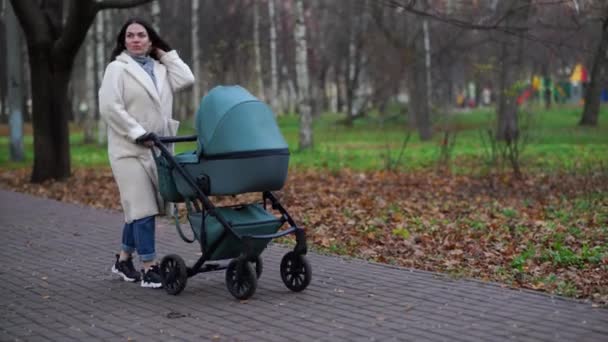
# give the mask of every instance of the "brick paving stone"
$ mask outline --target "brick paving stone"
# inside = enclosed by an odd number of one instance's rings
[[[465,279],[453,279],[446,275],[353,259],[309,253],[308,257],[313,269],[313,280],[309,288],[300,293],[293,293],[284,287],[278,272],[281,258],[289,249],[272,243],[263,255],[265,268],[254,297],[242,303],[234,299],[226,289],[223,271],[204,273],[188,279],[187,288],[178,296],[171,296],[160,290],[141,289],[139,285],[120,281],[109,271],[120,240],[122,213],[68,204],[0,190],[0,257],[20,262],[10,263],[1,271],[3,286],[0,295],[0,340],[51,340],[124,341],[130,338],[139,341],[180,341],[203,340],[236,341],[491,341],[499,340],[536,341],[608,341],[608,309],[594,308],[588,303],[526,290],[513,290],[497,284]],[[177,253],[191,266],[201,253],[196,244],[183,243],[168,220],[160,219],[157,231],[157,255]],[[181,313],[183,317],[172,319],[167,316],[170,312]]]

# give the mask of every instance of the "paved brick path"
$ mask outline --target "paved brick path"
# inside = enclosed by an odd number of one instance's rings
[[[527,291],[518,291],[476,281],[456,280],[437,274],[309,253],[314,275],[310,287],[302,293],[292,293],[284,287],[278,272],[278,262],[287,249],[274,245],[264,252],[265,270],[254,297],[245,302],[236,301],[225,288],[223,271],[201,274],[189,279],[187,288],[178,296],[169,296],[162,290],[141,289],[138,285],[117,280],[109,271],[120,233],[122,217],[120,213],[67,204],[0,190],[0,254],[4,265],[0,270],[0,340],[55,341],[127,340],[148,341],[156,340],[269,341],[336,341],[401,340],[424,341],[608,341],[608,309],[593,308],[588,304]],[[190,266],[197,257],[198,248],[181,241],[172,227],[163,221],[157,233],[159,255],[178,252]]]

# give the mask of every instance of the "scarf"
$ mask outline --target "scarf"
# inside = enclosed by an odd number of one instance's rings
[[[142,56],[131,55],[129,54],[133,60],[135,60],[144,70],[148,74],[149,74],[152,79],[155,86],[157,86],[156,81],[156,79],[154,73],[154,62],[152,58],[148,55]]]

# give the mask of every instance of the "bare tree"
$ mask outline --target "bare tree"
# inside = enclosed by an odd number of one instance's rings
[[[51,178],[63,179],[70,176],[70,153],[68,119],[69,115],[68,87],[75,57],[98,11],[106,8],[117,7],[123,8],[135,6],[150,0],[102,0],[98,1],[88,0],[75,0],[67,2],[67,17],[63,20],[64,2],[60,0],[50,0],[41,2],[10,0],[26,37],[30,62],[33,111],[34,149],[34,162],[31,180],[37,183]]]

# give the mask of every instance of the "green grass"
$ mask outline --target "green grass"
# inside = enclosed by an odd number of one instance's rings
[[[396,160],[405,136],[410,132],[411,136],[398,166],[401,171],[417,170],[434,167],[440,155],[440,142],[443,135],[442,128],[457,130],[455,147],[452,153],[453,168],[455,172],[469,172],[482,168],[488,149],[484,146],[481,136],[489,129],[495,130],[495,114],[492,110],[482,109],[468,112],[450,114],[448,118],[436,119],[435,131],[432,141],[422,142],[403,116],[393,116],[389,119],[384,119],[373,113],[356,121],[351,128],[338,123],[344,116],[330,113],[315,118],[313,138],[314,147],[306,151],[298,151],[298,135],[299,123],[297,115],[287,115],[277,118],[292,153],[290,164],[292,168],[310,168],[336,170],[344,168],[359,170],[377,170],[386,168],[388,160]],[[608,165],[608,108],[604,104],[600,114],[598,127],[589,128],[577,126],[581,111],[581,107],[557,107],[548,111],[537,108],[524,109],[521,121],[530,121],[530,128],[525,131],[530,137],[521,158],[524,168],[549,170],[562,169],[578,169]],[[86,166],[107,165],[107,153],[105,148],[83,143],[83,134],[75,127],[70,138],[73,166]],[[8,162],[8,137],[2,136],[0,140],[0,166],[12,168],[31,165],[33,158],[33,140],[31,136],[25,136],[26,161],[19,163]],[[188,125],[191,120],[186,120],[179,132],[183,135],[195,133],[193,127]],[[193,143],[179,143],[176,148],[177,152],[195,149]]]

